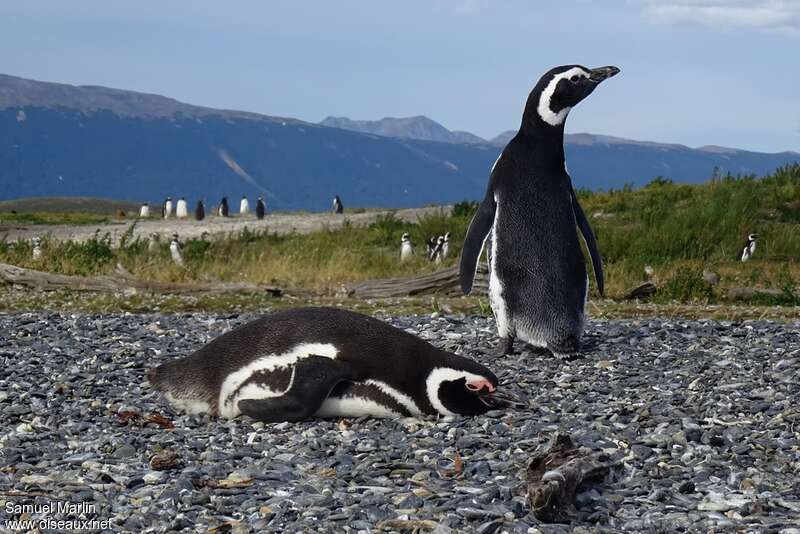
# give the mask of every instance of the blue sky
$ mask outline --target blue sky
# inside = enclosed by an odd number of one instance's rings
[[[764,151],[800,150],[800,0],[572,0],[548,1],[437,0],[314,2],[209,1],[129,2],[44,0],[33,2],[2,2],[0,11],[0,72],[49,81],[101,85],[157,93],[195,104],[246,110],[317,122],[329,114],[359,119],[424,114],[452,129],[467,130],[487,138],[517,126],[527,93],[543,71],[558,64],[617,65],[623,70],[572,112],[566,126],[569,132],[583,131],[696,146],[714,144]]]

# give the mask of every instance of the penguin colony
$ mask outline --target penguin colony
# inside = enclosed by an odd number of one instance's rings
[[[162,204],[161,217],[165,219],[173,217],[180,219],[189,219],[188,202],[183,196],[177,202],[173,203],[172,197],[167,197]],[[216,209],[216,215],[227,218],[230,214],[227,197],[223,197]],[[205,205],[203,200],[198,200],[194,212],[194,217],[196,221],[203,221],[206,215]],[[262,197],[259,196],[256,206],[256,216],[259,220],[263,219],[266,214],[266,205]],[[239,216],[245,216],[250,214],[250,205],[247,197],[243,195],[240,202],[239,211]],[[139,212],[139,218],[148,218],[152,215],[149,202],[143,202],[140,207]]]
[[[265,422],[298,421],[312,417],[370,416],[386,417],[478,415],[492,409],[523,408],[527,405],[508,394],[490,369],[473,360],[443,350],[379,320],[337,308],[303,308],[272,313],[218,337],[190,355],[164,363],[148,372],[148,381],[178,410],[233,418],[243,415]],[[579,352],[589,281],[576,227],[590,255],[599,292],[604,290],[602,262],[595,238],[575,194],[565,163],[563,144],[564,123],[570,110],[594,91],[599,84],[620,72],[615,66],[588,69],[577,64],[553,68],[540,79],[528,97],[518,134],[510,141],[492,167],[487,192],[469,226],[460,260],[460,284],[465,294],[471,291],[478,262],[485,249],[490,272],[489,295],[498,330],[500,353],[510,353],[517,339],[560,355]],[[449,256],[450,232],[427,240],[427,259],[439,263]],[[400,261],[409,261],[415,254],[410,234],[401,236]],[[747,261],[754,254],[757,236],[751,233],[742,251],[740,261]],[[174,261],[181,266],[183,261],[176,234],[169,245]],[[343,214],[343,205],[338,195],[333,198],[333,213]],[[217,213],[228,217],[227,198],[223,198]],[[263,218],[263,199],[257,199],[256,217]],[[248,213],[249,206],[243,198],[239,212]],[[164,217],[170,213],[166,199]]]
[[[428,260],[436,263],[440,263],[448,257],[449,251],[450,233],[448,232],[443,235],[438,236],[438,238],[428,238],[426,241],[426,256]],[[413,247],[413,243],[409,233],[404,233],[401,237],[401,243],[400,258],[401,262],[408,261],[416,254]]]

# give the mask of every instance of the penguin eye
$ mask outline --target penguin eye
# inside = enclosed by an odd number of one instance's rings
[[[577,82],[579,80],[579,76],[577,75],[573,75],[570,79],[571,82]]]

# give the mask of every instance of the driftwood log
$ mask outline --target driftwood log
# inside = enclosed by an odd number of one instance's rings
[[[526,470],[527,486],[527,498],[534,514],[540,520],[546,522],[558,522],[569,520],[576,515],[575,498],[578,489],[589,480],[605,477],[612,469],[621,464],[621,458],[614,459],[603,453],[594,452],[584,447],[576,448],[569,435],[557,433],[548,445],[546,449],[535,454],[529,462]]]
[[[126,271],[118,268],[115,276],[100,276],[92,277],[74,276],[43,272],[0,263],[0,284],[15,285],[46,291],[64,289],[79,291],[110,292],[147,292],[169,294],[191,294],[237,292],[252,293],[267,293],[273,296],[280,296],[284,293],[280,288],[255,284],[214,282],[176,283],[139,280]]]
[[[785,292],[777,289],[756,288],[748,287],[733,287],[728,289],[727,294],[727,298],[731,300],[741,300],[750,299],[757,296],[778,297],[785,295]]]
[[[625,300],[644,299],[648,298],[652,295],[657,291],[657,286],[651,282],[646,282],[629,290],[624,296]]]
[[[359,282],[350,287],[348,295],[359,298],[382,298],[399,297],[432,294],[441,294],[447,296],[459,296],[463,294],[460,287],[459,270],[457,266],[430,273],[413,277],[370,280]],[[481,263],[474,279],[472,294],[477,295],[485,295],[488,290],[488,269]]]

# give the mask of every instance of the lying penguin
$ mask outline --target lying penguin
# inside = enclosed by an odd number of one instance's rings
[[[512,396],[498,392],[498,379],[489,369],[472,360],[437,348],[419,338],[373,318],[344,310],[328,308],[304,308],[277,312],[244,325],[215,339],[191,355],[162,365],[149,371],[148,378],[153,387],[164,394],[176,409],[231,418],[244,414],[264,422],[298,421],[312,417],[366,416],[385,417],[476,415],[495,409],[519,405]]]

